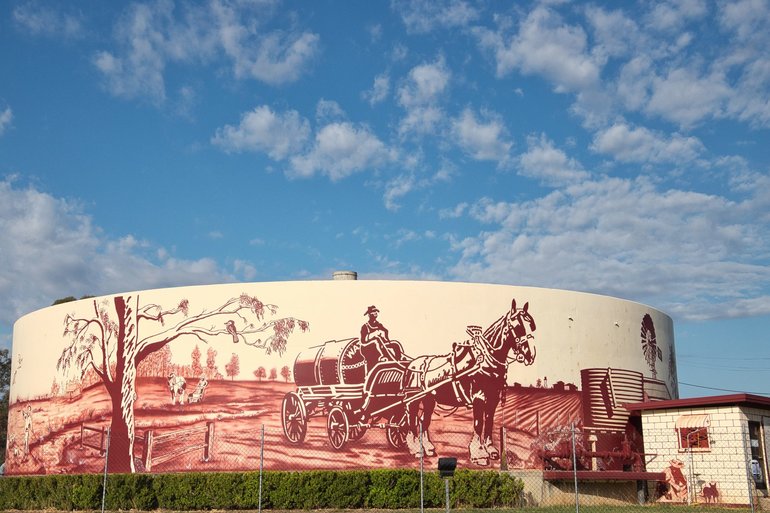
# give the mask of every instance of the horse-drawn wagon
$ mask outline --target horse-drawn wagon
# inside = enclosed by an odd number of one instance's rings
[[[384,428],[389,445],[397,449],[414,445],[419,428],[423,429],[426,454],[431,456],[432,448],[428,434],[432,412],[437,403],[450,407],[473,406],[475,435],[470,447],[472,461],[484,465],[499,456],[491,441],[492,424],[501,388],[505,386],[505,370],[509,362],[515,361],[529,365],[534,361],[534,350],[530,345],[535,325],[525,306],[518,310],[514,300],[510,310],[486,329],[476,326],[468,326],[469,340],[453,344],[450,353],[443,355],[428,355],[372,362],[365,358],[358,338],[332,340],[301,352],[294,362],[294,376],[297,389],[284,395],[281,414],[284,435],[291,444],[301,444],[305,440],[309,418],[325,416],[328,437],[332,448],[339,450],[349,441],[358,440],[371,428]],[[388,341],[398,347],[394,354],[403,355],[401,343]],[[508,361],[509,352],[516,355]]]
[[[303,443],[307,430],[308,419],[326,415],[329,440],[334,449],[340,449],[347,441],[360,439],[368,429],[374,427],[385,428],[388,442],[394,448],[404,447],[407,427],[405,404],[409,399],[401,387],[407,361],[389,361],[377,362],[370,370],[361,352],[360,344],[357,338],[330,341],[302,352],[298,356],[294,364],[294,374],[297,390],[286,394],[283,400],[281,413],[284,433],[289,443],[298,444]]]

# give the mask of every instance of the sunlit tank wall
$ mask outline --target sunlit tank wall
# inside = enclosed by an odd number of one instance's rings
[[[678,398],[672,318],[649,306],[617,298],[563,290],[486,284],[437,282],[346,280],[329,281],[247,283],[156,289],[106,296],[44,308],[20,318],[13,327],[13,369],[10,399],[17,407],[9,418],[9,434],[14,436],[17,451],[25,437],[25,417],[18,412],[18,404],[67,394],[76,371],[76,357],[67,360],[67,349],[73,343],[67,319],[95,320],[101,307],[110,313],[110,322],[116,322],[115,297],[122,297],[130,308],[147,314],[136,328],[139,340],[157,335],[173,327],[185,317],[182,311],[164,314],[162,321],[152,317],[159,312],[183,304],[189,318],[205,315],[242,296],[258,298],[261,303],[277,307],[273,316],[268,308],[261,319],[250,319],[254,326],[272,319],[289,317],[307,324],[308,330],[295,329],[288,338],[285,352],[261,350],[243,342],[236,344],[218,320],[207,327],[213,336],[181,336],[168,343],[175,363],[190,365],[190,354],[196,343],[204,349],[211,346],[217,350],[217,368],[223,372],[232,354],[238,354],[241,372],[235,379],[256,380],[252,373],[255,368],[291,368],[299,352],[327,341],[358,337],[369,305],[377,305],[380,320],[389,330],[390,338],[400,341],[407,355],[448,354],[453,343],[469,339],[465,329],[470,325],[487,327],[509,310],[513,300],[519,310],[526,306],[537,326],[533,333],[536,358],[531,366],[511,362],[507,376],[508,385],[528,387],[581,386],[586,381],[586,369],[614,369],[640,376],[666,389],[669,396]],[[33,433],[44,445],[45,433]]]

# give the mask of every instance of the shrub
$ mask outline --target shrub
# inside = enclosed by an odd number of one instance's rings
[[[386,469],[386,470],[271,472],[263,473],[262,507],[268,509],[343,509],[366,508],[397,509],[420,507],[420,473],[410,469]],[[255,472],[243,473],[125,474],[108,475],[105,496],[105,507],[109,510],[222,510],[257,509],[259,505],[259,474]],[[103,475],[91,474],[23,477],[5,477],[0,480],[0,510],[97,510],[101,508]],[[522,481],[508,474],[491,471],[459,470],[450,483],[452,505],[482,508],[519,505],[523,487]],[[426,472],[424,476],[424,506],[439,507],[444,506],[444,484],[436,472]]]

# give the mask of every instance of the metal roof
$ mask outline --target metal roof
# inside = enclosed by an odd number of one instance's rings
[[[744,393],[727,395],[698,397],[657,401],[649,401],[634,403],[627,403],[624,405],[628,410],[638,412],[653,410],[663,410],[702,407],[723,406],[744,406],[770,409],[770,397]]]

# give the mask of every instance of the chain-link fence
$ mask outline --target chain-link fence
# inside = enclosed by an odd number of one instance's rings
[[[540,430],[537,425],[512,424],[498,430],[486,443],[471,433],[460,432],[443,423],[424,431],[420,426],[411,432],[400,417],[369,424],[351,424],[348,418],[333,409],[317,417],[305,418],[300,423],[256,424],[249,432],[233,428],[227,422],[205,421],[192,422],[182,430],[178,427],[138,430],[133,449],[133,462],[136,470],[142,472],[227,471],[259,471],[261,484],[262,472],[322,469],[336,470],[390,468],[412,468],[424,473],[436,473],[439,457],[456,459],[458,469],[494,469],[508,473],[521,480],[522,489],[515,502],[521,508],[591,509],[613,511],[622,506],[657,505],[697,506],[702,509],[728,507],[752,512],[763,508],[767,490],[758,438],[751,434],[750,425],[745,429],[713,426],[706,442],[687,444],[674,455],[664,452],[640,452],[617,433],[596,432],[576,424]],[[81,446],[97,455],[104,469],[105,489],[109,494],[109,479],[106,462],[110,460],[110,471],[126,448],[110,441],[109,430],[81,426]],[[690,443],[699,435],[689,431]],[[647,446],[655,446],[654,439]]]

